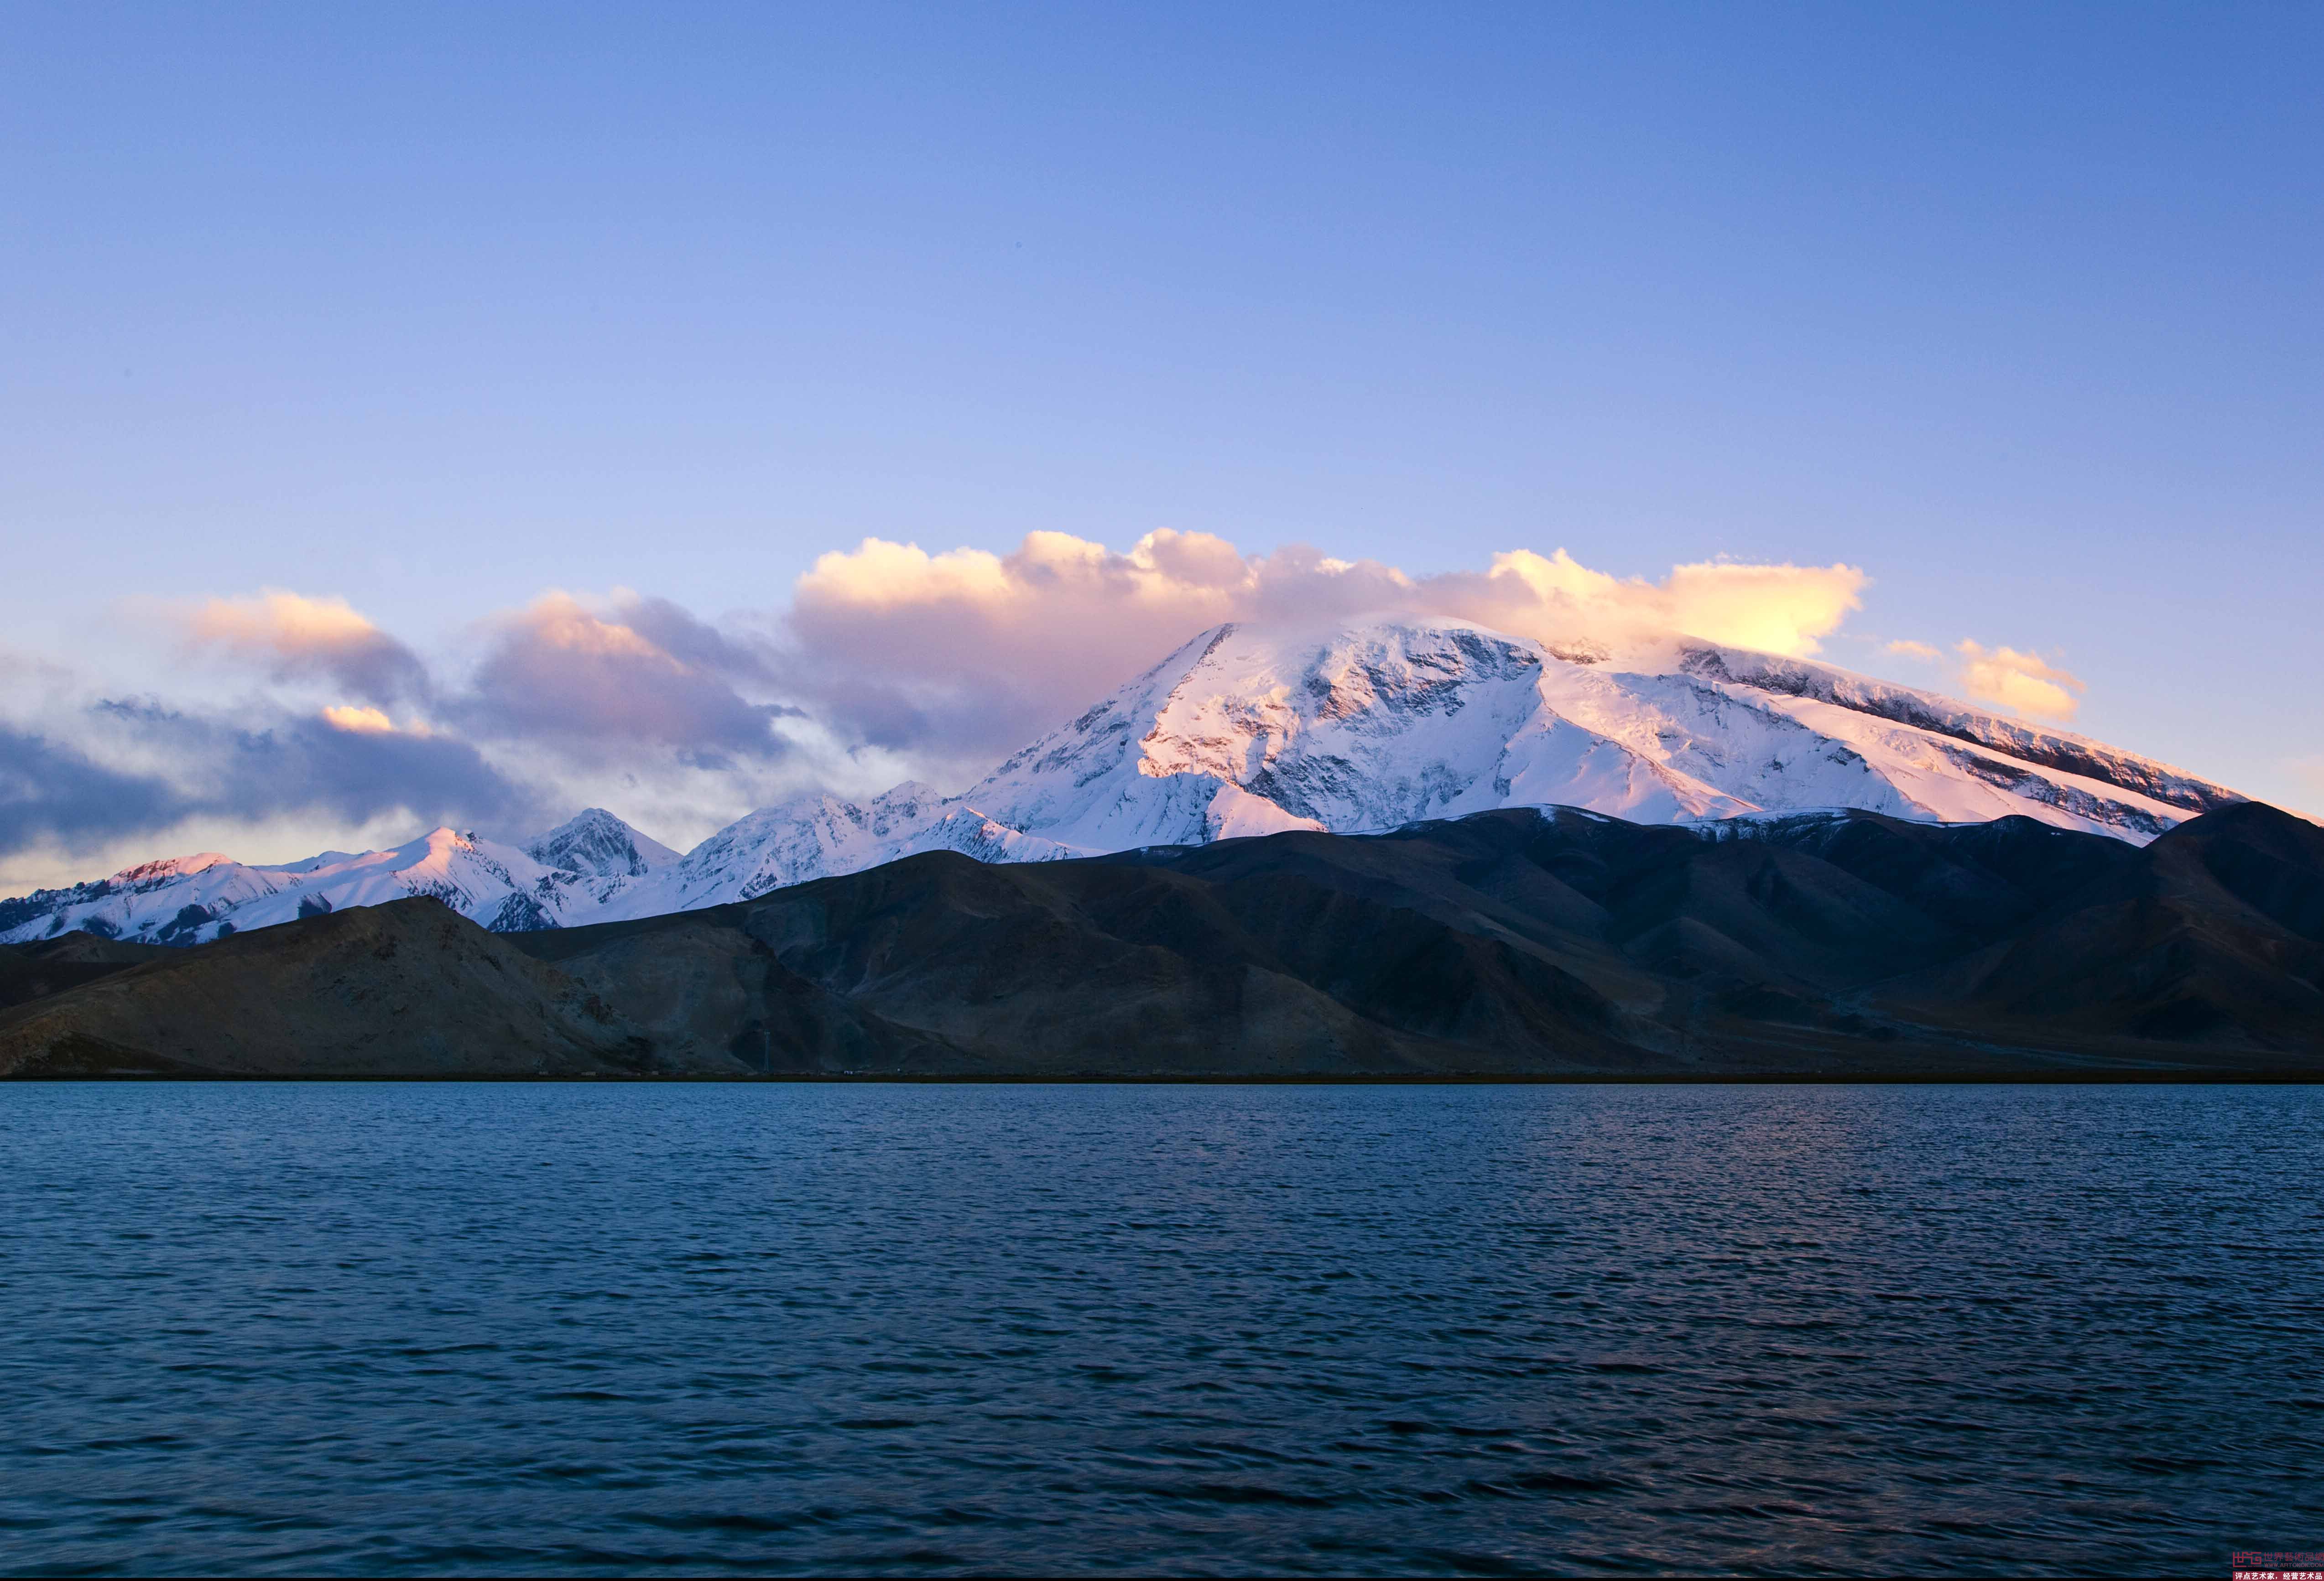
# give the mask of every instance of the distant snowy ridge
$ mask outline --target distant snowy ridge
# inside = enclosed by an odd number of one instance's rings
[[[322,908],[432,893],[486,926],[512,932],[697,909],[941,848],[990,861],[1036,861],[1302,829],[1359,833],[1506,806],[1570,805],[1641,822],[1692,823],[1855,807],[1918,821],[1978,822],[2015,814],[2144,843],[2188,816],[2246,799],[2226,786],[2084,738],[2001,718],[1946,697],[1821,666],[1675,637],[1626,644],[1539,643],[1455,620],[1387,620],[1306,631],[1226,625],[1204,633],[1072,722],[1019,751],[956,797],[912,781],[862,802],[808,793],[750,813],[679,857],[597,809],[518,849],[442,830],[396,850],[254,869],[210,855],[134,869],[103,882],[0,904],[0,942],[79,927],[183,943]]]
[[[2197,814],[2248,798],[2173,768],[2068,732],[2043,730],[1968,707],[1941,695],[1863,677],[1825,665],[1695,644],[1682,653],[1681,668],[1709,679],[1828,703],[1979,747],[2016,761],[2139,793],[2152,800]]]
[[[520,850],[442,827],[401,846],[356,855],[334,851],[281,866],[247,866],[215,853],[142,864],[104,879],[0,903],[0,942],[20,942],[75,930],[142,942],[189,945],[306,915],[421,896],[432,896],[493,931],[517,933],[596,919],[605,902],[677,856],[603,810],[592,809]]]

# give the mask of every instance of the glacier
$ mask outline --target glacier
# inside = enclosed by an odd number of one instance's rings
[[[388,850],[252,868],[210,854],[146,864],[94,883],[0,903],[0,942],[22,942],[76,928],[153,942],[189,943],[344,905],[430,894],[491,929],[516,931],[649,916],[750,898],[774,888],[941,849],[994,862],[1049,860],[1303,829],[1354,834],[1508,806],[1563,805],[1642,821],[1714,826],[1726,820],[1858,808],[1926,823],[1982,822],[2014,814],[2144,844],[2182,820],[2246,797],[2167,764],[1834,666],[1672,636],[1546,644],[1457,620],[1391,618],[1312,629],[1229,623],[1204,632],[1066,724],[1023,749],[957,795],[912,781],[862,801],[809,792],[751,813],[679,857],[599,808],[517,848],[444,828]]]

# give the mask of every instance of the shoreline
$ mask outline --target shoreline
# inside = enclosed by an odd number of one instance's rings
[[[474,1075],[107,1071],[0,1077],[0,1086],[172,1083],[647,1085],[818,1085],[1397,1087],[1473,1086],[1768,1086],[2148,1085],[2324,1086],[2324,1074],[2308,1071],[1949,1071],[1853,1074],[1796,1071],[1726,1075],[1517,1074],[1476,1073],[1278,1075],[1236,1074],[1084,1075],[814,1072],[766,1074],[586,1073],[565,1074],[478,1073]]]

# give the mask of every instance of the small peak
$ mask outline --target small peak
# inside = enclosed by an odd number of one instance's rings
[[[552,830],[522,844],[525,853],[548,867],[605,877],[622,875],[633,877],[678,859],[677,853],[643,834],[613,813],[600,807],[587,807]]]
[[[873,797],[871,804],[875,808],[905,808],[934,804],[945,799],[936,788],[922,781],[907,779]]]
[[[2317,820],[2256,800],[2242,800],[2184,821],[2163,836],[2163,841],[2177,844],[2227,839],[2275,845],[2285,850],[2299,850],[2311,866],[2324,860],[2324,830]]]
[[[113,876],[112,883],[123,885],[160,878],[190,876],[213,867],[230,863],[231,859],[218,852],[203,852],[190,856],[151,860],[121,870]]]

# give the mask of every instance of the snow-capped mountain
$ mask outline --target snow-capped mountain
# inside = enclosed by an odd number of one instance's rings
[[[520,850],[443,827],[398,847],[355,855],[334,850],[287,865],[247,866],[214,852],[143,864],[103,879],[0,903],[0,942],[20,942],[76,930],[140,942],[182,945],[348,906],[381,904],[418,895],[432,896],[489,929],[504,932],[528,931],[595,919],[607,900],[677,856],[603,810],[592,809]]]
[[[1305,828],[1352,833],[1511,805],[1569,804],[1651,823],[1855,807],[1925,822],[1977,822],[2014,814],[2144,842],[2186,817],[2245,798],[2224,786],[2075,735],[2027,726],[1941,696],[1821,666],[1678,638],[1611,647],[1541,644],[1454,620],[1427,619],[1304,633],[1225,625],[1204,634],[954,798],[910,783],[862,804],[826,795],[802,797],[751,814],[612,902],[607,915],[633,916],[711,905],[936,848],[991,860],[1037,860]]]
[[[809,794],[750,813],[680,858],[598,809],[517,849],[442,830],[395,850],[252,869],[210,855],[134,869],[103,882],[0,904],[0,942],[78,928],[182,943],[346,904],[433,893],[487,926],[512,931],[691,910],[941,848],[991,861],[1042,860],[1303,828],[1358,833],[1506,806],[1563,804],[1645,822],[1694,822],[1856,807],[1923,822],[1978,822],[2015,814],[2144,843],[2186,817],[2245,799],[2226,786],[2072,734],[2032,727],[1939,695],[1799,661],[1683,639],[1547,645],[1452,620],[1387,620],[1307,631],[1228,625],[1207,631],[954,797],[910,782],[863,802]]]

